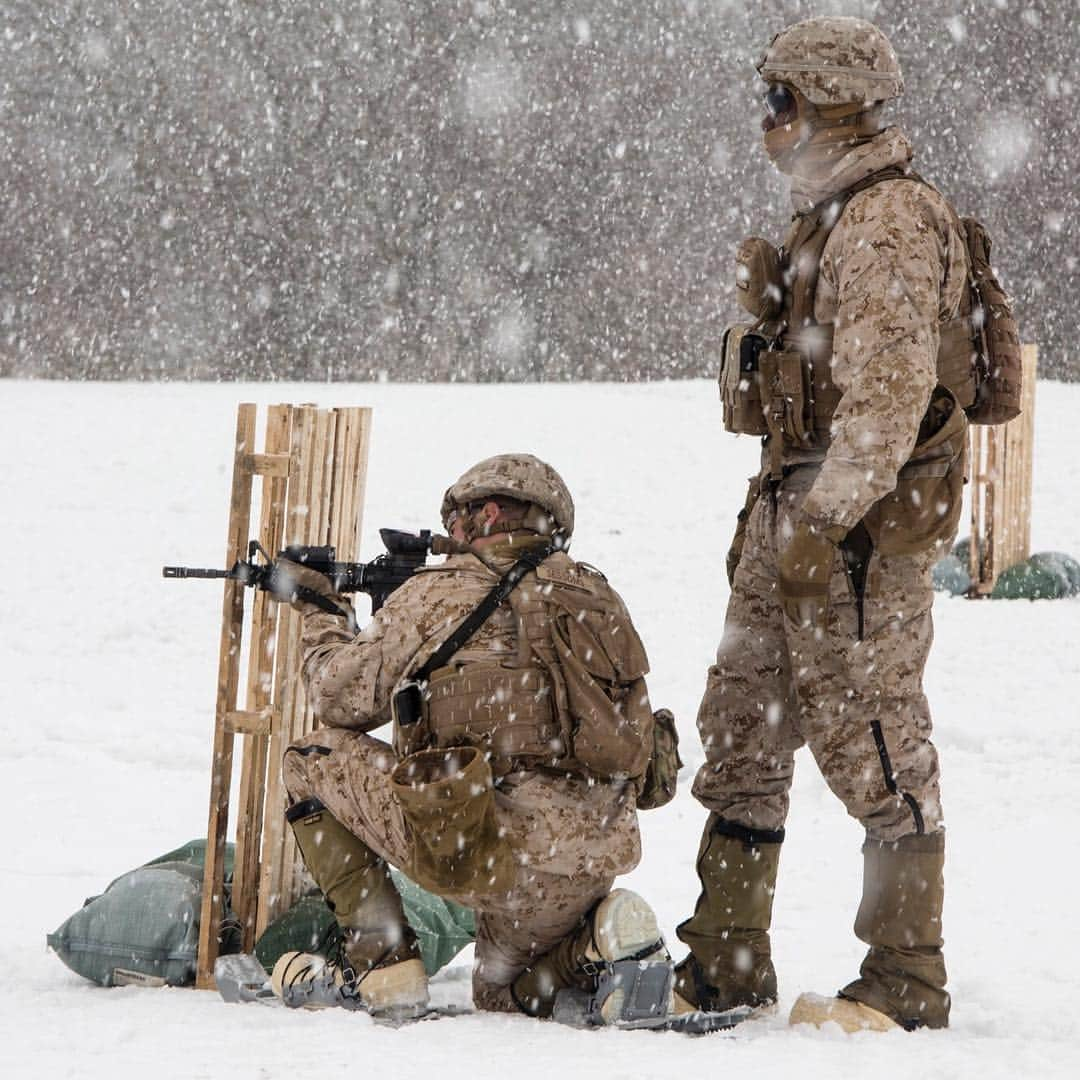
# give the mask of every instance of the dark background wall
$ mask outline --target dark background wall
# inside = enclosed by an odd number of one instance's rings
[[[1041,343],[1043,374],[1080,379],[1077,183],[1080,49],[1073,5],[1065,0],[909,0],[811,4],[790,0],[518,0],[315,0],[309,3],[280,0],[6,0],[0,20],[0,375],[77,378],[533,379],[686,377],[713,373],[720,326],[735,315],[730,253],[746,231],[781,239],[788,214],[785,186],[760,151],[754,60],[773,31],[808,14],[840,12],[874,18],[892,38],[904,64],[908,91],[895,113],[918,147],[917,167],[992,230],[999,271],[1015,297],[1025,339]]]

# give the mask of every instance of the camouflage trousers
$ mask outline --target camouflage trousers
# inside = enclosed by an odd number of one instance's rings
[[[863,601],[859,603],[851,573],[838,551],[831,578],[828,619],[825,629],[795,628],[785,619],[778,597],[777,550],[791,534],[792,521],[803,500],[808,481],[796,475],[783,483],[776,495],[763,493],[750,517],[715,664],[710,668],[697,722],[707,757],[692,788],[700,803],[723,818],[754,830],[782,830],[787,815],[795,749],[808,745],[828,785],[873,839],[890,842],[906,835],[937,832],[942,826],[938,757],[931,739],[931,717],[921,681],[932,639],[930,571],[936,554],[933,550],[913,556],[884,557],[875,552],[868,561]]]
[[[632,798],[629,806],[610,789],[566,778],[524,774],[504,779],[494,792],[498,827],[513,850],[518,869],[512,887],[499,893],[447,892],[444,896],[475,910],[477,931],[472,997],[480,1009],[517,1012],[509,986],[531,961],[549,950],[574,930],[591,907],[610,891],[615,876],[634,868],[641,852]],[[283,762],[284,783],[293,803],[316,796],[336,819],[388,864],[407,868],[411,860],[411,837],[400,806],[391,793],[390,774],[399,760],[390,746],[372,736],[349,730],[324,728],[304,737],[286,751]]]

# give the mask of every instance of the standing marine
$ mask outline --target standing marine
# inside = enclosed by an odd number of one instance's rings
[[[428,1006],[427,975],[388,867],[397,866],[430,891],[472,908],[477,916],[473,1000],[480,1009],[550,1017],[561,989],[586,994],[593,1021],[623,1019],[624,988],[597,997],[600,977],[615,963],[632,960],[633,977],[655,964],[661,1016],[669,1006],[670,962],[652,910],[638,894],[611,886],[640,860],[637,803],[654,745],[654,721],[645,684],[646,654],[624,604],[599,571],[571,559],[566,550],[574,525],[574,503],[556,470],[529,454],[501,454],[472,466],[447,490],[441,507],[450,557],[421,570],[397,589],[359,634],[348,602],[315,570],[279,560],[278,571],[291,579],[284,593],[302,613],[303,679],[319,728],[287,749],[283,765],[290,823],[305,862],[336,916],[339,944],[326,955],[287,952],[272,972],[274,989],[289,1005],[336,1005],[401,1016],[421,1014]],[[392,725],[392,742],[370,734],[385,723]]]
[[[896,127],[882,127],[882,105],[903,92],[900,64],[885,34],[863,19],[827,16],[799,22],[775,36],[756,67],[765,84],[764,145],[769,158],[790,179],[795,215],[781,250],[760,238],[745,239],[737,253],[738,297],[756,321],[726,331],[720,384],[726,429],[763,437],[762,470],[752,483],[728,561],[732,591],[723,634],[697,719],[707,758],[695,779],[694,795],[709,811],[697,863],[702,889],[694,913],[677,931],[691,951],[677,968],[678,1007],[767,1006],[778,998],[768,933],[796,749],[807,744],[829,787],[865,828],[863,893],[854,932],[869,947],[858,976],[833,998],[803,994],[791,1013],[792,1023],[836,1021],[848,1030],[947,1026],[950,1006],[942,948],[944,834],[938,762],[922,680],[931,641],[931,567],[959,521],[968,413],[980,408],[979,334],[1013,357],[1018,347],[1011,318],[983,326],[973,316],[971,252],[986,240],[977,223],[960,219],[941,193],[911,170],[912,145]]]

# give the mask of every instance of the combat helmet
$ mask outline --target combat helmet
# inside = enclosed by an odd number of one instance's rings
[[[812,104],[819,107],[860,103],[866,106],[900,97],[904,88],[900,65],[892,45],[882,31],[866,20],[844,16],[827,16],[807,19],[787,27],[774,37],[755,68],[765,82],[785,84],[797,90]]]
[[[554,468],[532,455],[524,453],[508,453],[490,457],[472,466],[446,491],[442,503],[441,514],[444,527],[449,528],[450,515],[456,509],[490,497],[505,496],[530,505],[536,512],[526,514],[523,527],[545,534],[556,532],[569,539],[574,527],[574,504],[566,484]]]

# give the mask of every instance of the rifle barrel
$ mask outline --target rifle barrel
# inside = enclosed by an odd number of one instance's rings
[[[163,566],[163,578],[189,578],[220,579],[230,577],[230,571],[224,570],[196,568],[177,566]]]

